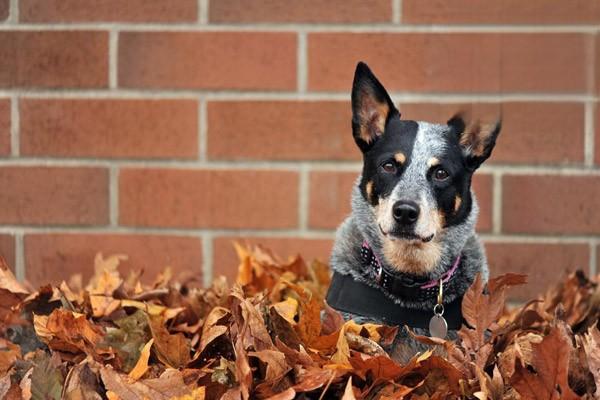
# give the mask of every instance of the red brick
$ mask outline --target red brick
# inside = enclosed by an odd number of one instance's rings
[[[595,139],[595,162],[596,164],[600,164],[600,103],[596,103],[596,125],[595,130],[596,128]],[[599,52],[599,56],[600,58],[600,54]],[[600,78],[600,73],[599,76]]]
[[[108,222],[108,172],[104,169],[96,168],[36,167],[0,167],[0,187],[4,188],[0,200],[0,224],[49,225],[100,225]]]
[[[165,267],[170,266],[176,276],[181,272],[194,276],[202,283],[202,247],[200,238],[159,235],[82,234],[81,234],[33,234],[25,236],[24,242],[26,273],[27,279],[36,285],[51,283],[58,283],[62,280],[67,280],[71,275],[82,274],[85,282],[93,275],[95,255],[100,252],[106,257],[115,254],[125,254],[129,259],[121,263],[119,270],[123,276],[127,276],[128,271],[144,270],[144,281],[152,281]]]
[[[197,20],[197,0],[96,0],[92,6],[78,0],[21,0],[19,6],[19,18],[21,22],[130,22],[191,22]]]
[[[509,33],[505,34],[486,33],[315,33],[308,36],[308,85],[311,90],[350,90],[357,60],[363,60],[368,63],[387,89],[395,91],[449,92],[582,92],[586,90],[585,76],[586,72],[585,52],[587,37],[582,34]]]
[[[502,130],[492,156],[488,162],[503,163],[545,164],[552,163],[570,164],[583,162],[584,156],[584,106],[580,103],[563,103],[545,102],[535,103],[512,102],[500,104],[489,103],[471,104],[432,104],[428,103],[399,105],[403,118],[445,123],[455,112],[468,110],[473,118],[478,118],[485,122],[493,122],[502,114]]]
[[[236,160],[247,159],[294,160],[319,159],[317,160],[360,160],[360,152],[353,140],[350,126],[351,116],[350,104],[346,102],[296,101],[220,101],[208,103],[208,153],[210,158]]]
[[[120,35],[118,84],[127,87],[216,89],[260,89],[283,90],[296,89],[296,37],[295,33],[227,32],[125,32]]]
[[[242,244],[259,244],[264,246],[269,249],[283,260],[287,260],[289,256],[301,255],[305,261],[310,262],[315,259],[328,263],[333,242],[332,240],[322,239],[286,238],[260,237],[241,238],[239,237],[221,237],[215,239],[213,243],[213,277],[225,275],[231,283],[236,279],[239,262],[232,243],[236,241]]]
[[[21,154],[34,156],[83,157],[134,158],[196,158],[198,153],[197,136],[197,102],[192,100],[150,100],[82,99],[71,100],[57,99],[23,99],[19,101],[20,111]]]
[[[310,228],[317,229],[334,229],[342,223],[345,217],[349,215],[351,211],[351,195],[354,184],[359,174],[358,172],[342,172],[316,171],[310,173],[309,198],[309,219],[308,224]]]
[[[491,277],[510,272],[528,274],[528,284],[509,290],[509,296],[516,300],[527,301],[545,293],[551,286],[563,280],[567,272],[581,269],[587,273],[589,269],[589,246],[585,244],[513,243],[490,242],[485,244],[486,251],[491,272]]]
[[[125,169],[120,172],[120,222],[125,225],[197,228],[289,228],[297,226],[298,192],[298,176],[296,172],[279,171],[203,170],[151,169]]]
[[[600,4],[595,0],[529,0],[525,2],[520,0],[507,0],[490,2],[485,0],[455,0],[451,1],[439,0],[402,0],[402,22],[414,24],[422,23],[429,24],[463,24],[467,23],[482,24],[590,24],[600,22]]]
[[[333,229],[340,225],[346,216],[351,213],[350,197],[354,183],[359,173],[351,172],[342,172],[318,171],[310,173],[309,206],[309,227],[316,229]],[[480,207],[480,213],[476,230],[483,232],[490,231],[492,227],[492,195],[493,179],[491,175],[485,174],[475,174],[473,184]]]
[[[493,179],[492,175],[480,173],[475,173],[473,180],[473,190],[475,193],[480,209],[476,229],[480,232],[488,232],[492,230],[493,223],[492,221],[493,199]]]
[[[11,154],[11,140],[10,136],[11,124],[11,103],[9,99],[0,99],[0,156],[7,155]]]
[[[0,0],[0,21],[3,21],[7,19],[9,15],[10,4],[10,0]]]
[[[5,260],[9,266],[14,272],[16,262],[15,249],[15,241],[14,236],[7,234],[0,234],[0,254]]]
[[[261,23],[265,22],[284,23],[356,23],[391,22],[391,2],[387,0],[330,0],[326,2],[318,0],[300,0],[284,2],[275,0],[211,0],[209,7],[209,22],[242,23]]]
[[[60,87],[89,88],[106,87],[108,80],[108,33],[99,31],[0,31],[0,87],[30,87],[51,88]]]
[[[600,176],[590,176],[508,175],[503,177],[503,220],[502,227],[505,232],[518,233],[563,234],[598,234],[600,227],[600,215],[597,211],[600,194]]]

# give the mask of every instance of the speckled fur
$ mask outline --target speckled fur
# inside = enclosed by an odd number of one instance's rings
[[[373,223],[375,217],[371,208],[355,186],[352,196],[352,213],[337,230],[336,237],[330,261],[332,268],[339,273],[352,275],[354,279],[373,287],[378,288],[378,283],[366,279],[361,275],[359,269],[362,262],[360,254],[361,245],[364,239],[368,240],[373,250],[378,257],[382,257],[380,234],[377,229],[377,225]],[[473,210],[468,219],[462,224],[448,228],[443,234],[442,241],[443,245],[442,262],[439,267],[430,274],[432,278],[440,275],[446,265],[456,258],[459,252],[464,255],[465,262],[453,277],[458,284],[458,294],[463,295],[479,272],[487,281],[488,275],[488,268],[484,250],[482,245],[475,233],[474,228],[478,209],[473,196]],[[391,348],[387,349],[393,358],[401,362],[405,362],[418,352],[424,351],[428,347],[415,341],[409,334],[406,329],[401,328]],[[422,312],[433,315],[432,310],[435,303],[434,299],[427,302],[407,302],[390,295],[391,300],[402,306],[413,308],[418,312]],[[346,320],[353,319],[359,323],[373,322],[378,323],[382,322],[354,314],[342,313]],[[423,335],[429,335],[428,330],[414,329],[415,333]],[[448,338],[456,338],[456,331],[449,331]],[[457,297],[448,296],[444,301],[449,303]]]

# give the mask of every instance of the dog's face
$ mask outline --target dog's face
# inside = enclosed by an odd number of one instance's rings
[[[383,252],[388,264],[406,272],[425,273],[436,267],[441,255],[441,242],[445,228],[462,223],[472,211],[471,181],[473,173],[490,155],[500,128],[499,123],[488,129],[477,126],[467,128],[461,117],[454,117],[445,125],[403,120],[384,88],[365,64],[359,63],[355,74],[352,97],[354,139],[363,153],[364,163],[360,190],[363,197],[373,211],[383,245]]]

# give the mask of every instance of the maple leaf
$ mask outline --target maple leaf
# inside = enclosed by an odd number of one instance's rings
[[[524,400],[533,399],[576,399],[579,397],[573,393],[568,384],[568,369],[571,345],[570,341],[564,332],[560,327],[553,327],[548,335],[544,337],[541,343],[532,345],[533,349],[532,362],[531,366],[535,368],[535,372],[531,372],[525,367],[517,365],[515,373],[511,379],[511,383],[523,398]]]

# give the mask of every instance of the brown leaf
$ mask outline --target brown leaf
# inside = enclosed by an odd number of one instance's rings
[[[523,398],[524,400],[535,399],[574,399],[579,398],[572,391],[568,384],[568,369],[571,345],[569,339],[560,327],[554,327],[541,343],[532,345],[533,349],[532,365],[535,369],[535,373],[529,371],[528,369],[517,364],[515,373],[511,379],[511,383]]]
[[[280,378],[287,373],[290,369],[287,364],[284,353],[274,350],[262,350],[257,352],[249,352],[248,356],[257,358],[261,361],[267,365],[265,378],[263,379],[269,382]]]
[[[149,367],[148,363],[150,355],[150,351],[153,343],[154,343],[154,339],[150,339],[144,346],[141,351],[140,356],[136,364],[132,370],[128,374],[129,378],[134,381],[138,380],[143,377],[143,376],[147,371]]]
[[[589,329],[587,334],[583,335],[583,345],[585,353],[587,356],[587,361],[589,369],[592,374],[594,378],[596,389],[596,393],[600,393],[600,331],[597,327],[593,327]]]
[[[103,340],[104,333],[101,329],[87,320],[85,315],[76,313],[62,309],[56,309],[48,316],[34,316],[34,322],[35,330],[39,338],[47,344],[52,349],[65,352],[76,353],[80,351],[97,358],[98,356],[96,349],[97,344]]]
[[[70,370],[66,378],[62,394],[62,399],[67,400],[100,400],[103,398],[98,394],[101,389],[98,375],[93,371],[87,363],[83,363],[75,366]]]
[[[13,365],[17,359],[21,358],[21,350],[20,346],[13,343],[4,339],[0,338],[0,375],[7,374],[9,370]]]
[[[185,384],[181,372],[171,369],[166,370],[159,378],[134,381],[130,380],[128,376],[117,372],[110,366],[100,368],[102,380],[107,390],[110,390],[122,400],[142,400],[146,399],[159,400],[168,400],[174,397],[179,397],[187,395],[191,393],[192,389]]]
[[[154,340],[154,344],[153,348],[158,359],[164,364],[172,368],[181,368],[186,366],[189,362],[191,358],[190,353],[191,347],[188,339],[183,334],[179,333],[171,335],[164,325],[164,321],[162,317],[157,317],[149,316],[149,324],[152,336]]]
[[[349,377],[341,400],[356,400],[356,398],[354,394],[352,383],[352,377]]]

